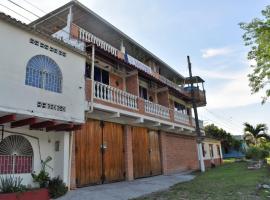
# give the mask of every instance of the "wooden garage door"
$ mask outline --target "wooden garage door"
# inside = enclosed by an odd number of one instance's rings
[[[103,134],[103,144],[106,148],[105,150],[104,148],[103,160],[104,176],[105,174],[104,181],[105,182],[111,182],[123,180],[125,179],[125,175],[124,173],[125,169],[124,164],[125,164],[124,159],[124,130],[122,125],[113,123],[106,122],[104,123]]]
[[[117,181],[124,180],[124,143],[123,130],[122,125],[106,122],[102,122],[94,120],[89,120],[83,127],[80,131],[77,131],[75,135],[76,155],[76,178],[77,186],[80,187],[88,185],[98,184]]]
[[[152,175],[160,175],[162,172],[161,164],[160,153],[160,146],[159,135],[157,131],[149,131],[149,138],[150,156],[151,174]]]
[[[158,132],[154,131],[149,131],[145,128],[139,127],[133,127],[132,135],[133,143],[133,162],[134,178],[149,177],[147,176],[157,175],[161,174],[161,166],[160,153],[159,136]]]
[[[101,179],[102,173],[102,156],[101,152],[102,138],[102,129],[99,121],[90,120],[92,121],[88,121],[83,126],[81,130],[77,131],[75,134],[75,143],[76,155],[75,153],[76,161],[76,178],[77,186],[80,187],[87,185],[95,184],[99,184],[103,181]]]

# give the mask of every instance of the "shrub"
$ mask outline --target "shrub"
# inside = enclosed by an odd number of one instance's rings
[[[51,179],[49,182],[48,188],[49,192],[51,198],[57,198],[65,194],[68,190],[67,186],[65,184],[60,178],[61,177],[58,177]]]
[[[31,176],[32,174],[33,181],[39,183],[40,188],[44,188],[48,186],[48,183],[50,179],[49,173],[47,172],[46,171],[46,167],[49,167],[48,162],[49,162],[53,159],[49,156],[48,156],[45,161],[41,160],[41,169],[39,173],[38,174],[32,173]]]
[[[247,150],[246,155],[246,157],[247,159],[260,160],[264,159],[269,156],[269,151],[266,150],[260,147],[256,147],[254,146],[252,147],[251,147]]]
[[[23,185],[22,182],[23,179],[20,177],[16,177],[9,175],[11,176],[4,176],[0,177],[0,189],[2,193],[6,193],[21,192],[26,191],[26,186]]]

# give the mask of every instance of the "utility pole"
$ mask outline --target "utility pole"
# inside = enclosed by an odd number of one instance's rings
[[[188,65],[190,81],[191,85],[191,94],[193,110],[194,110],[195,124],[197,136],[198,150],[200,162],[200,166],[201,172],[205,172],[205,168],[203,156],[202,149],[202,142],[201,131],[200,131],[198,115],[196,102],[195,99],[194,89],[192,77],[192,68],[189,55],[187,57]]]

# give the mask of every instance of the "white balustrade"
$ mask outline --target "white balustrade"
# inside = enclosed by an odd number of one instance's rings
[[[156,104],[150,101],[146,100],[145,99],[144,105],[145,103],[145,112],[148,113],[152,114],[165,118],[169,119],[170,118],[169,113],[169,108],[166,107],[158,104]]]
[[[179,111],[174,111],[174,120],[185,124],[190,124],[189,117],[190,116]]]
[[[132,109],[136,109],[138,108],[137,103],[137,96],[131,94],[121,90],[99,82],[96,82],[95,80],[94,85],[95,90],[94,95],[94,97],[98,99],[99,99],[113,103],[127,107]]]
[[[115,56],[117,56],[118,51],[119,50],[102,40],[80,27],[79,28],[79,39],[83,41],[90,42],[95,44],[102,49],[114,55]]]
[[[202,128],[203,128],[203,121],[201,120],[199,120],[199,127]],[[196,119],[192,118],[192,125],[195,126],[196,125],[195,120]]]

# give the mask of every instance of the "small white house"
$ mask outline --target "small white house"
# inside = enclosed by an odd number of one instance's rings
[[[22,176],[24,184],[33,184],[31,172],[39,172],[41,165],[41,160],[45,160],[49,156],[52,158],[47,169],[51,177],[59,176],[68,184],[69,180],[70,138],[70,131],[79,129],[81,123],[84,123],[85,98],[85,85],[84,72],[86,56],[78,50],[62,42],[42,33],[38,32],[26,25],[0,12],[0,90],[0,173],[3,177],[8,174],[13,174],[16,176]]]

